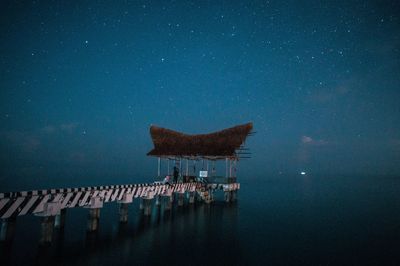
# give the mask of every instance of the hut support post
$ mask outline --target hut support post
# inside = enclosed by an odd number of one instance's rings
[[[161,167],[161,159],[162,158],[158,157],[158,175],[156,176],[160,177]]]
[[[188,163],[188,159],[186,159],[186,176],[188,176],[189,168]]]
[[[179,159],[179,173],[182,177],[182,159]]]
[[[226,178],[228,178],[228,158],[225,159],[226,169]]]
[[[212,165],[212,177],[214,177],[216,173],[216,162],[214,159],[212,162],[213,167]]]
[[[230,158],[229,163],[229,177],[232,177],[232,161]]]

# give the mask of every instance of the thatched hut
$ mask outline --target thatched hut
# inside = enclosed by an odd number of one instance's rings
[[[201,170],[199,175],[204,177],[215,176],[215,161],[224,159],[226,163],[226,176],[235,181],[236,171],[236,162],[241,158],[246,158],[246,154],[250,154],[244,150],[243,145],[247,137],[252,134],[253,124],[248,122],[247,124],[239,125],[219,131],[213,133],[192,135],[186,134],[168,129],[155,126],[150,126],[150,132],[154,146],[154,148],[146,155],[158,157],[158,177],[160,177],[161,171],[161,159],[167,159],[167,175],[170,175],[170,160],[173,160],[175,164],[174,169],[179,166],[179,172],[182,173],[182,159],[186,159],[186,170],[184,175],[184,179],[193,179],[197,177],[196,166],[196,161],[201,160],[202,164]],[[189,173],[189,160],[192,161],[193,167],[192,173]],[[210,159],[212,163],[211,172],[208,175]]]
[[[212,133],[206,134],[189,135],[168,129],[155,126],[150,126],[150,132],[154,146],[154,148],[146,155],[158,157],[183,158],[194,158],[219,159],[232,158],[230,159],[238,158],[237,150],[241,147],[248,135],[251,134],[253,127],[253,123],[247,123]]]

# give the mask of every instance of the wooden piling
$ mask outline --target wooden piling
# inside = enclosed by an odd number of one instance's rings
[[[66,213],[66,209],[61,209],[59,215],[58,213],[55,217],[54,227],[58,229],[63,229],[65,225]]]
[[[44,216],[42,217],[41,226],[41,236],[39,242],[39,243],[43,245],[45,244],[49,244],[52,242],[53,234],[53,228],[55,220],[55,216]]]
[[[142,199],[143,201],[143,212],[145,216],[150,216],[152,212],[151,213],[152,209],[152,199]]]
[[[225,202],[231,202],[231,191],[226,191],[225,190],[224,195]]]
[[[184,193],[178,193],[178,206],[180,207],[184,205]]]
[[[87,226],[87,231],[92,232],[97,230],[99,226],[100,210],[100,208],[90,208],[89,211]]]
[[[119,210],[119,221],[122,223],[127,223],[128,221],[128,211],[129,207],[128,203],[120,203]]]
[[[159,207],[160,205],[161,207],[161,197],[162,196],[158,195],[157,194],[156,199],[155,205]]]
[[[232,201],[236,201],[237,199],[237,190],[234,190],[230,192],[232,193],[231,196]]]
[[[172,200],[173,202],[172,196],[164,195],[166,196],[162,196],[162,201],[164,206],[164,210],[171,210],[172,208]]]
[[[0,241],[3,242],[10,242],[13,240],[15,232],[16,222],[16,217],[8,217],[10,218],[2,219],[2,220],[0,236]]]
[[[192,204],[195,202],[195,192],[189,191],[191,192],[188,192],[189,199],[189,203]]]
[[[206,193],[205,199],[204,199],[207,204],[209,204],[214,200],[213,189],[211,188],[210,187]]]

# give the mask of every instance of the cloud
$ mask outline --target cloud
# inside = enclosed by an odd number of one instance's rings
[[[314,140],[310,137],[306,136],[302,136],[301,141],[303,143],[310,143]]]
[[[314,146],[324,146],[329,144],[329,142],[325,140],[322,139],[316,140],[309,136],[302,136],[301,139],[301,143],[305,145]]]
[[[296,154],[296,158],[298,162],[303,163],[309,163],[311,159],[318,151],[319,150],[314,148],[316,147],[320,147],[325,146],[332,144],[333,143],[326,141],[328,140],[320,139],[315,139],[309,136],[303,135],[300,139],[300,144]]]
[[[76,123],[70,122],[72,123],[65,123],[58,125],[47,125],[42,128],[41,131],[46,134],[53,134],[57,132],[66,132],[71,133],[77,128],[78,124]]]
[[[47,134],[52,134],[56,131],[56,127],[49,125],[46,126],[41,129],[41,131]]]
[[[60,129],[63,131],[71,132],[75,130],[77,128],[78,124],[76,123],[65,123],[60,125]]]
[[[341,84],[335,87],[331,88],[322,88],[318,89],[309,96],[308,99],[311,102],[323,104],[325,103],[334,101],[345,95],[349,93],[351,85],[355,82],[351,80],[348,81],[342,82]]]
[[[27,131],[14,130],[0,131],[0,143],[18,152],[23,153],[36,153],[42,148],[46,146],[47,140],[50,135],[54,136],[58,133],[72,133],[78,127],[78,123],[69,123],[65,123],[58,125],[47,125],[41,128],[33,130]]]
[[[0,134],[2,141],[5,141],[5,143],[10,144],[23,152],[28,153],[32,153],[37,151],[41,145],[41,143],[39,139],[36,135],[20,131],[5,131]]]

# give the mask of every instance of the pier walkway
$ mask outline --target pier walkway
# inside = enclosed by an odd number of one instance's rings
[[[163,184],[159,182],[154,183],[134,184],[91,187],[69,188],[25,191],[5,193],[0,193],[0,217],[2,221],[0,239],[0,241],[6,242],[12,240],[15,230],[17,217],[30,214],[38,216],[42,218],[40,243],[51,243],[52,237],[53,227],[64,227],[66,210],[69,208],[87,208],[89,212],[87,231],[97,231],[100,215],[100,211],[104,204],[114,202],[119,203],[119,216],[120,222],[128,222],[128,206],[136,198],[140,200],[140,207],[144,215],[151,215],[153,206],[162,207],[165,211],[171,210],[174,202],[179,206],[184,206],[185,202],[192,204],[196,201],[203,201],[209,203],[213,201],[213,195],[215,190],[223,190],[225,194],[225,200],[228,202],[236,200],[236,191],[240,188],[240,184],[236,183],[225,184],[197,182],[185,183]]]

